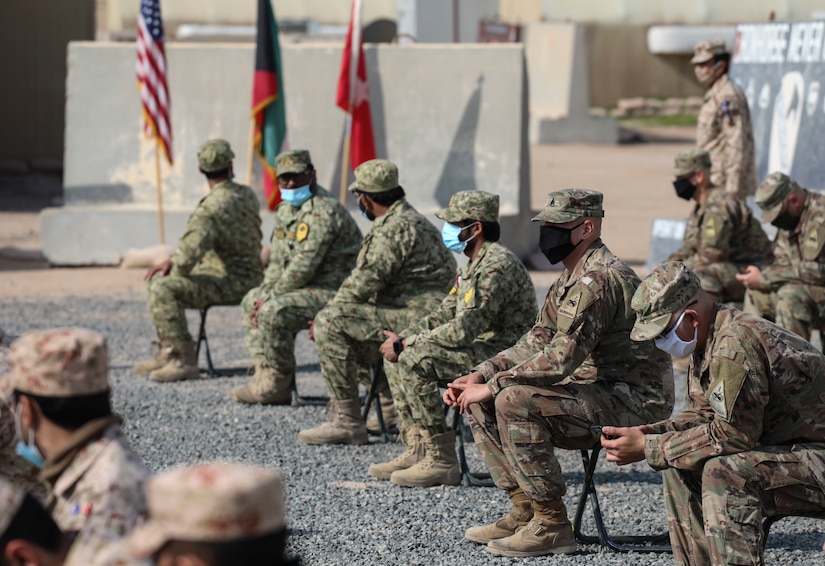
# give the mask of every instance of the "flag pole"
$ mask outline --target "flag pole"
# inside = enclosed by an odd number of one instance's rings
[[[160,244],[165,246],[165,234],[163,209],[160,160],[160,140],[156,137],[155,157],[156,187],[158,207],[158,220]]]
[[[345,130],[344,141],[342,151],[341,171],[340,192],[340,204],[345,205],[346,201],[349,167],[351,136],[351,129],[352,117],[351,112],[347,112],[345,120]]]
[[[249,134],[248,155],[246,177],[247,186],[252,186],[255,151],[255,133],[256,119],[254,113],[250,119]]]

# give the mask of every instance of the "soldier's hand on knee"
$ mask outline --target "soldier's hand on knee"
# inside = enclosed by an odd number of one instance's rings
[[[450,386],[451,389],[455,389],[461,392],[457,400],[458,405],[461,413],[465,413],[471,404],[487,402],[493,399],[492,393],[485,383],[459,383],[453,382]]]
[[[747,289],[759,289],[761,284],[762,274],[759,267],[751,265],[746,268],[743,273],[736,274],[736,279],[742,283]]]
[[[148,281],[152,279],[157,273],[161,273],[161,276],[166,276],[170,273],[172,265],[171,258],[163,262],[154,266],[148,270],[144,277],[144,281]]]
[[[383,333],[386,338],[379,348],[379,351],[386,360],[393,363],[397,362],[399,355],[396,351],[394,344],[399,338],[399,335],[389,330],[384,330]]]
[[[309,339],[314,342],[314,320],[310,320],[309,322],[308,320]]]
[[[257,314],[264,302],[263,299],[256,299],[253,304],[253,307],[250,315],[250,319],[254,327],[258,326]]]

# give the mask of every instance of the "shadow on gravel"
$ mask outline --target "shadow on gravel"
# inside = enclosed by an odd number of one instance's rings
[[[639,473],[633,472],[629,473],[621,472],[596,472],[594,475],[595,484],[597,488],[605,484],[614,483],[626,483],[630,481],[636,484],[662,485],[661,474],[653,472],[649,473]],[[564,474],[566,480],[568,484],[575,484],[582,485],[584,478],[584,472],[573,472]]]

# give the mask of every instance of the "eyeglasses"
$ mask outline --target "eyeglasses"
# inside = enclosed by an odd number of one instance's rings
[[[309,170],[302,173],[287,173],[277,176],[277,183],[280,188],[288,188],[292,183],[292,186],[300,186],[305,185],[308,180],[310,175]]]

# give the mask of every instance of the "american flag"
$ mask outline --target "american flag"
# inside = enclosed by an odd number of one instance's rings
[[[163,28],[159,0],[142,0],[138,20],[137,57],[137,77],[144,119],[144,132],[151,137],[156,137],[164,152],[169,163],[172,164],[172,135],[170,119],[170,102],[167,86]]]

